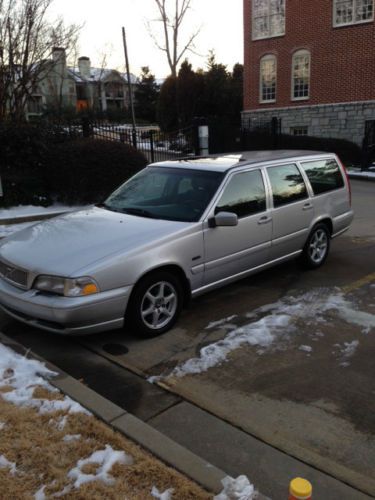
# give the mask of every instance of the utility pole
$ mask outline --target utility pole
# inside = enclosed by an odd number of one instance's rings
[[[133,98],[130,78],[129,63],[127,48],[126,36],[124,27],[122,27],[122,32],[124,51],[126,66],[127,77],[129,97],[130,104],[132,116],[132,135],[133,145],[136,149],[137,145],[136,126]]]

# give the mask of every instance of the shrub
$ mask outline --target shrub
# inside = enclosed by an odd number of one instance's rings
[[[51,203],[44,181],[42,173],[45,160],[48,149],[48,131],[42,127],[36,127],[28,124],[0,123],[0,173],[2,181],[4,196],[0,199],[0,203],[4,206],[9,206],[21,204],[47,205]]]
[[[0,172],[3,188],[4,196],[0,198],[0,206],[6,207],[18,205],[50,205],[54,201],[70,204],[80,204],[93,203],[101,200],[126,179],[146,165],[146,158],[129,145],[107,141],[91,139],[73,139],[75,129],[41,123],[35,124],[26,124],[4,123],[0,124]]]
[[[92,203],[101,201],[111,193],[118,186],[146,165],[147,161],[144,156],[129,145],[117,142],[94,139],[80,139],[61,144],[57,144],[50,148],[45,174],[49,192],[53,193],[56,201],[68,204]]]

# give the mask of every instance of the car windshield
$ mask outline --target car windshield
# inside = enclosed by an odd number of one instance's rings
[[[194,222],[198,221],[215,193],[223,177],[222,173],[218,172],[166,167],[147,167],[118,188],[101,206],[109,210],[145,217],[186,222]]]

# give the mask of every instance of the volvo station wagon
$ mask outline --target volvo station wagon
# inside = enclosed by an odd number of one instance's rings
[[[333,153],[276,150],[247,152],[236,155],[184,159],[151,164],[122,185],[101,204],[39,223],[16,233],[0,242],[0,305],[7,314],[25,323],[60,334],[86,334],[125,327],[144,335],[156,335],[164,333],[174,325],[182,308],[189,299],[290,259],[300,257],[308,268],[317,268],[323,264],[329,252],[330,240],[348,229],[353,218],[350,187],[344,168]]]

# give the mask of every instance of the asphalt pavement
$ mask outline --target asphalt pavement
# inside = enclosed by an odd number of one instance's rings
[[[314,488],[314,497],[332,499],[361,499],[375,496],[375,420],[373,355],[375,324],[375,183],[352,180],[355,220],[349,232],[333,241],[329,258],[323,267],[315,271],[303,271],[297,262],[290,262],[196,299],[183,314],[175,329],[158,338],[141,341],[130,332],[115,331],[82,338],[64,338],[30,328],[0,315],[0,326],[3,333],[32,350],[172,439],[231,475],[245,474],[266,495],[274,499],[286,498],[289,479],[299,475],[310,480]],[[274,304],[288,304],[292,300],[301,305],[301,312],[293,315],[289,332],[282,331],[270,348],[263,349],[247,344],[229,354],[226,361],[198,374],[176,378],[173,370],[191,358],[199,358],[202,347],[224,340],[232,332],[268,318],[267,314],[277,314]],[[325,311],[325,304],[340,296],[342,306]],[[162,376],[154,385],[146,381],[149,376]]]

